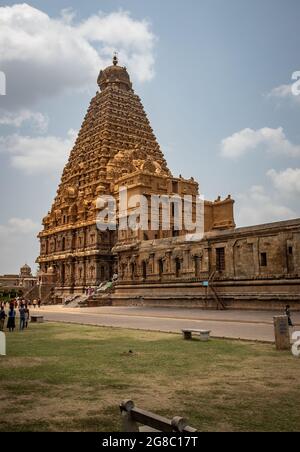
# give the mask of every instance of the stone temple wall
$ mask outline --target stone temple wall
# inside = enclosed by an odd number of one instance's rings
[[[116,304],[147,303],[153,305],[205,306],[215,307],[219,296],[229,306],[254,307],[270,307],[288,301],[293,305],[299,306],[299,266],[300,220],[240,229],[235,229],[233,208],[234,202],[230,197],[204,202],[204,239],[197,242],[186,241],[186,231],[184,225],[180,231],[175,228],[175,216],[173,212],[169,229],[164,231],[161,222],[157,231],[137,230],[100,231],[97,227],[99,197],[110,195],[118,201],[119,188],[124,185],[132,195],[144,195],[147,199],[154,195],[192,197],[190,203],[194,210],[199,192],[198,183],[192,178],[174,177],[168,167],[162,151],[157,141],[140,99],[135,93],[126,68],[119,66],[116,56],[112,65],[99,73],[98,84],[100,89],[92,99],[75,143],[63,172],[56,196],[49,211],[43,220],[43,228],[39,235],[40,245],[40,254],[37,261],[40,267],[39,277],[41,297],[52,302],[62,301],[71,295],[84,294],[89,287],[97,288],[102,282],[110,280],[116,272],[120,280],[110,301]],[[122,217],[122,212],[118,211],[118,222]],[[208,282],[209,288],[203,286],[203,282]]]
[[[117,248],[119,257],[119,282],[113,297],[113,304],[143,304],[155,306],[200,307],[216,308],[217,304],[212,288],[229,308],[261,309],[280,309],[286,304],[290,304],[295,309],[300,309],[300,219],[247,228],[235,229],[208,233],[201,242],[185,242],[183,238],[168,240],[160,240],[155,243],[143,242],[132,246],[132,250]],[[209,282],[209,289],[205,287],[205,281]]]

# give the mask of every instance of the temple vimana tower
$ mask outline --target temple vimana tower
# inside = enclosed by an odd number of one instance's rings
[[[100,72],[98,82],[100,90],[92,100],[65,168],[51,209],[43,220],[43,229],[39,236],[41,248],[37,261],[40,266],[39,278],[41,295],[45,302],[61,302],[73,295],[85,294],[88,288],[94,288],[118,275],[118,279],[109,297],[94,296],[90,302],[96,304],[143,304],[164,306],[249,307],[276,307],[280,301],[300,308],[300,220],[289,221],[238,229],[235,226],[233,210],[234,202],[230,196],[210,202],[204,201],[204,236],[196,240],[189,241],[184,225],[181,230],[174,227],[174,204],[170,205],[170,229],[164,229],[160,212],[156,229],[122,230],[118,227],[122,214],[120,207],[119,192],[120,187],[126,187],[129,195],[142,195],[151,201],[151,195],[190,197],[193,215],[199,191],[198,183],[192,178],[174,177],[169,168],[152,129],[140,99],[135,93],[126,68],[119,66],[117,57],[113,57],[113,65]],[[111,195],[117,200],[117,217],[116,230],[103,230],[96,225],[99,213],[98,198]]]

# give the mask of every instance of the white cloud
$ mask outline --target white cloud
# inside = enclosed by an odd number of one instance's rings
[[[35,238],[38,232],[41,228],[40,224],[35,222],[29,218],[23,218],[13,217],[8,220],[6,224],[0,224],[0,247],[1,251],[0,270],[1,273],[13,273],[18,272],[20,266],[26,262],[30,262],[32,266],[38,253],[38,240]]]
[[[300,145],[295,145],[288,140],[282,127],[275,129],[265,127],[257,130],[247,128],[238,132],[233,134],[233,135],[222,140],[221,147],[221,156],[234,159],[256,150],[260,147],[270,153],[292,157],[300,157]]]
[[[16,234],[20,235],[26,235],[31,234],[39,230],[40,226],[40,225],[36,223],[31,219],[28,218],[24,219],[14,217],[10,219],[9,219],[6,225],[0,225],[0,234],[2,238],[4,237],[11,236]]]
[[[73,130],[69,130],[67,138],[63,138],[52,136],[33,137],[20,135],[16,134],[5,137],[0,137],[0,152],[7,153],[10,157],[11,163],[14,167],[24,171],[28,174],[39,173],[49,173],[58,171],[62,169],[67,161],[70,150],[73,147],[77,133]]]
[[[297,96],[293,94],[293,84],[283,84],[273,89],[266,97],[281,100],[287,100],[300,104],[300,97],[299,95]]]
[[[39,112],[35,112],[25,109],[16,112],[12,112],[0,110],[0,125],[11,126],[19,128],[25,123],[29,123],[35,129],[40,132],[45,132],[48,128],[49,120],[46,116]]]
[[[276,170],[272,169],[268,171],[267,175],[272,181],[275,188],[281,193],[285,196],[296,196],[300,194],[300,168],[289,168],[282,171],[277,172]]]
[[[280,86],[273,89],[268,95],[268,97],[271,97],[284,98],[292,96],[292,85],[290,84],[286,84],[288,85],[280,85]]]
[[[73,21],[76,17],[76,13],[73,9],[72,7],[68,7],[61,10],[61,17],[64,23],[71,25]]]
[[[296,218],[297,214],[290,208],[284,205],[278,200],[276,196],[272,196],[267,193],[264,187],[259,185],[260,186],[252,186],[248,192],[237,196],[238,203],[237,204],[237,215],[236,219],[238,226],[248,226],[262,224],[277,221],[281,221]]]
[[[79,89],[95,86],[99,70],[111,62],[112,52],[116,50],[120,52],[120,63],[128,66],[133,76],[140,81],[150,80],[154,74],[154,63],[153,50],[156,38],[152,32],[149,23],[133,19],[128,12],[122,11],[106,14],[100,12],[80,22],[75,23],[75,13],[71,10],[64,10],[59,18],[52,18],[42,11],[25,4],[17,4],[12,6],[0,7],[0,52],[1,70],[6,74],[7,82],[7,94],[1,101],[6,109],[26,108],[41,98],[58,94],[66,90]]]
[[[79,34],[90,42],[98,42],[104,44],[103,53],[105,56],[110,58],[114,50],[119,49],[119,55],[122,61],[125,61],[131,72],[135,73],[137,77],[141,82],[152,78],[154,74],[154,62],[153,49],[156,39],[150,29],[150,25],[146,20],[138,21],[133,21],[128,13],[120,12],[114,12],[107,16],[101,13],[93,16],[88,19],[79,26]]]

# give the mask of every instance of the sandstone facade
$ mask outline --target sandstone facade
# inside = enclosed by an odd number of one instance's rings
[[[27,294],[36,286],[37,282],[37,278],[34,276],[32,274],[31,268],[26,264],[22,266],[18,275],[4,275],[0,276],[0,289],[6,290],[10,290],[14,289],[17,291],[22,291],[23,295]]]
[[[119,283],[113,298],[114,304],[131,304],[136,305],[205,307],[209,308],[222,307],[253,309],[281,309],[288,303],[295,309],[300,309],[300,219],[245,228],[231,229],[224,231],[211,231],[199,242],[187,242],[182,238],[137,243],[126,249],[120,245],[116,246],[119,257]],[[219,298],[223,303],[219,303]]]
[[[149,202],[149,224],[151,220],[151,195],[191,197],[191,213],[195,216],[199,187],[197,182],[192,178],[175,177],[171,174],[142,105],[140,98],[135,94],[126,68],[120,67],[115,56],[112,65],[99,73],[98,83],[100,90],[92,100],[68,162],[64,170],[54,203],[43,221],[43,230],[39,235],[41,250],[37,261],[40,266],[39,278],[42,297],[52,301],[61,301],[70,295],[84,293],[88,287],[96,288],[104,281],[110,280],[114,274],[118,273],[118,283],[111,298],[111,303],[141,303],[167,305],[240,306],[249,307],[267,302],[270,307],[278,300],[290,301],[298,306],[299,298],[300,255],[299,242],[300,220],[248,228],[236,229],[233,212],[234,201],[229,197],[211,202],[205,201],[203,207],[205,236],[198,241],[187,239],[188,230],[175,228],[174,211],[170,212],[171,221],[169,229],[164,228],[161,214],[157,214],[159,226],[155,229],[120,230],[118,226],[124,217],[120,199],[120,187],[126,187],[129,196],[143,195]],[[116,230],[100,230],[97,224],[99,212],[98,197],[113,196],[118,202]],[[133,210],[130,206],[126,215]]]

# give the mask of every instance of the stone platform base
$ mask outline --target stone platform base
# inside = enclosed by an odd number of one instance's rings
[[[300,280],[260,281],[226,281],[215,283],[214,287],[219,297],[224,303],[227,309],[264,310],[283,310],[288,303],[294,311],[300,311]],[[114,294],[111,295],[111,304],[114,306],[140,306],[157,307],[190,308],[217,309],[217,303],[210,288],[206,291],[206,289],[198,283],[172,283],[170,284],[152,284],[130,285],[120,285],[116,287]]]

